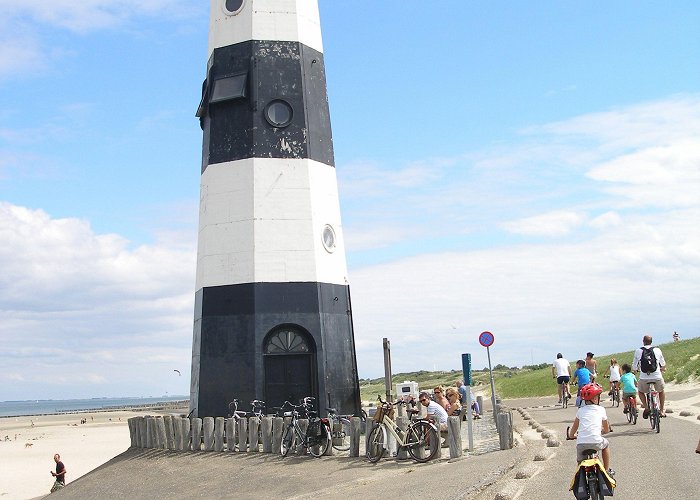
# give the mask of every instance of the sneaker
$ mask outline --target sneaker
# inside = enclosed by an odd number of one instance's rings
[[[629,413],[629,409],[628,408],[624,408],[623,413],[625,414]]]
[[[557,404],[561,404],[562,403],[562,399],[559,399],[557,403]]]
[[[615,472],[612,468],[608,468],[607,474],[611,477],[613,477],[615,476]]]
[[[644,419],[648,419],[650,413],[649,409],[644,408],[643,415],[642,415]]]
[[[445,441],[443,441],[441,445],[441,448],[449,448],[449,444]]]
[[[612,396],[612,391],[609,391],[608,394],[610,396]]]

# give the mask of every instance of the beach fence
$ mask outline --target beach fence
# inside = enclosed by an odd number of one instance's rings
[[[181,452],[210,452],[265,453],[280,454],[283,429],[290,422],[289,417],[266,416],[235,419],[220,417],[189,418],[179,415],[167,415],[163,416],[138,416],[127,419],[132,448],[160,449]],[[440,433],[450,450],[438,448],[438,458],[449,451],[449,458],[461,457],[463,453],[461,430],[461,418],[455,416],[448,419],[447,430]],[[342,452],[344,456],[359,457],[361,444],[364,452],[367,443],[361,443],[361,429],[362,423],[360,417],[350,417],[350,448],[348,452]],[[396,420],[398,426],[405,430],[411,422],[401,406]],[[396,453],[397,459],[408,458],[404,450],[396,450],[396,443],[388,443],[389,452]],[[366,422],[365,439],[374,424],[370,417]],[[298,424],[303,431],[308,425],[308,419],[299,419]],[[333,455],[336,450],[330,445],[325,455]]]
[[[282,435],[285,426],[289,424],[290,417],[283,418],[271,416],[242,418],[238,419],[219,417],[189,418],[178,415],[167,415],[163,416],[138,416],[127,419],[132,448],[161,449],[182,452],[188,451],[254,453],[271,453],[280,454]],[[350,417],[350,457],[359,457],[360,437],[361,421],[359,417]],[[298,424],[302,430],[308,426],[308,419],[299,419]],[[327,455],[333,454],[334,447],[330,446]]]

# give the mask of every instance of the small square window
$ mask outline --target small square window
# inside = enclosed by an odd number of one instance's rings
[[[246,88],[247,74],[241,74],[215,80],[213,86],[210,102],[214,103],[234,99],[241,98],[246,96]]]

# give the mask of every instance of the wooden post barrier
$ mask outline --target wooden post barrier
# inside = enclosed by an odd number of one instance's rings
[[[405,416],[398,416],[396,419],[396,423],[399,428],[403,431],[404,440],[406,440],[406,432],[408,428],[408,418]],[[406,447],[398,447],[396,456],[397,460],[404,460],[408,459],[408,452]],[[404,406],[399,406],[400,409]]]
[[[500,450],[512,449],[513,445],[513,440],[512,411],[507,412],[502,412],[497,415],[498,422],[497,426],[499,437]]]
[[[476,397],[477,402],[479,409],[480,414],[482,414],[484,413],[483,406],[483,395],[482,397],[481,395]]]
[[[248,437],[247,424],[248,422],[246,418],[240,418],[237,423],[237,436],[238,452],[247,452],[247,443]]]
[[[191,426],[191,422],[189,418],[183,417],[180,422],[182,431],[182,451],[188,450],[191,448],[190,444]]]
[[[130,436],[130,447],[133,447],[132,448],[137,446],[136,441],[136,434],[135,427],[136,417],[132,417],[127,420]]]
[[[157,438],[157,442],[155,447],[159,449],[166,449],[166,432],[165,427],[164,420],[162,416],[157,416],[155,419],[156,432]]]
[[[448,416],[448,434],[447,438],[450,451],[450,458],[456,458],[462,456],[461,422],[461,416]]]
[[[350,418],[350,442],[349,457],[359,457],[359,452],[361,436],[362,423],[360,417],[354,416]]]
[[[183,442],[182,431],[181,417],[177,416],[172,416],[172,422],[174,437],[174,449],[180,451],[184,450],[182,443]]]
[[[224,449],[224,433],[225,419],[222,417],[216,417],[214,427],[214,451],[218,452],[222,452]]]
[[[145,416],[146,426],[146,445],[145,447],[150,449],[154,447],[155,435],[155,430],[153,418],[152,416]]]
[[[282,433],[283,433],[285,423],[285,419],[282,417],[274,417],[272,423],[272,448],[271,452],[275,454],[280,454],[281,450]]]
[[[232,416],[231,418],[226,419],[225,427],[226,431],[225,433],[226,437],[227,450],[232,453],[235,449],[235,420]]]
[[[145,423],[143,416],[135,417],[135,422],[137,442],[137,447],[141,448],[145,447],[145,427],[144,423]]]
[[[191,441],[190,445],[192,451],[201,451],[202,431],[202,418],[196,417],[191,419]]]
[[[213,451],[214,443],[214,417],[202,417],[203,431],[203,447],[204,451]]]
[[[248,433],[248,441],[249,445],[248,452],[259,452],[259,439],[258,430],[260,423],[259,417],[254,416],[249,418],[248,425],[249,426]]]
[[[372,418],[368,417],[365,422],[365,450],[366,450],[370,447],[368,443],[370,434],[373,428],[375,423]]]
[[[342,424],[338,423],[334,423],[333,421],[329,419],[329,420],[331,427],[330,431],[331,435],[331,439],[330,437],[331,442],[330,444],[324,453],[323,456],[333,456],[334,452],[333,443],[333,433],[336,432],[336,427],[338,430],[342,430]],[[323,426],[323,423],[319,424]]]
[[[262,418],[261,425],[262,453],[271,453],[273,447],[272,443],[273,423],[273,417],[267,416]]]
[[[171,415],[164,415],[163,419],[165,427],[165,433],[166,449],[171,450],[175,450],[174,443],[174,434],[172,422],[173,418]]]

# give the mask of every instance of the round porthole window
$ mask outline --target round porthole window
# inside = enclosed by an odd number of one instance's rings
[[[331,225],[326,225],[323,230],[322,237],[323,244],[325,249],[331,254],[336,248],[336,235],[334,230]]]
[[[293,116],[293,111],[291,105],[285,101],[279,99],[270,102],[265,108],[264,113],[266,119],[273,127],[285,127],[290,124]]]
[[[241,10],[245,1],[246,0],[223,0],[223,6],[224,12],[228,15],[234,15],[238,14]]]

